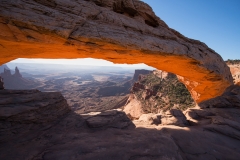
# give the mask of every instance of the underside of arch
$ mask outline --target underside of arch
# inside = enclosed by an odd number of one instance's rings
[[[156,68],[177,74],[182,82],[187,86],[193,97],[198,103],[222,94],[226,87],[233,83],[232,77],[229,69],[221,57],[214,51],[201,42],[187,38],[176,31],[168,27],[161,19],[157,17],[149,6],[143,2],[135,0],[78,0],[74,1],[70,0],[45,0],[41,1],[35,0],[30,1],[22,0],[15,0],[4,1],[0,5],[0,65],[17,58],[85,58],[89,57],[103,59],[117,63],[126,63],[130,64],[139,63],[143,63]]]

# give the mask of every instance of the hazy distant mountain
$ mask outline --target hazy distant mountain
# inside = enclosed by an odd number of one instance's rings
[[[7,63],[8,67],[12,69],[18,66],[19,69],[23,72],[36,75],[37,74],[45,74],[54,73],[59,72],[57,73],[73,72],[77,74],[82,73],[89,73],[100,72],[104,73],[115,72],[119,72],[123,71],[124,72],[129,72],[133,73],[135,69],[130,67],[109,66],[96,66],[78,65],[72,65],[56,64],[30,63]]]
[[[96,66],[78,65],[72,65],[54,64],[49,64],[31,63],[8,63],[7,65],[12,69],[18,66],[19,69],[23,72],[25,72],[31,74],[36,74],[34,75],[40,74],[59,73],[71,72],[75,72],[77,74],[82,73],[85,72],[83,73],[106,72],[111,72],[128,71],[134,72],[134,68],[125,68],[114,66]]]
[[[4,68],[10,70],[6,64],[4,64],[0,66],[0,73],[3,73],[4,72]]]
[[[23,78],[17,66],[15,69],[15,73],[13,74],[11,74],[11,71],[5,67],[4,70],[4,72],[0,74],[0,75],[3,79],[5,89],[30,89],[35,88],[36,85],[38,85],[38,83],[32,80]]]

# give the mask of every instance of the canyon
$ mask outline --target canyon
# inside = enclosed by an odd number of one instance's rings
[[[64,97],[67,101],[68,105],[72,108],[72,110],[84,113],[92,111],[104,111],[108,109],[112,109],[121,107],[126,103],[131,87],[134,83],[137,77],[141,74],[146,74],[152,71],[138,69],[134,71],[134,69],[126,67],[126,68],[117,67],[95,66],[78,66],[50,64],[51,65],[43,64],[34,64],[20,63],[16,64],[12,63],[7,64],[3,65],[4,69],[2,73],[0,71],[0,75],[3,79],[5,89],[23,90],[32,89],[36,89],[40,91],[47,92],[61,92]],[[11,70],[9,68],[15,69],[15,73]],[[15,66],[20,66],[20,70],[19,68]],[[10,73],[13,72],[14,74]]]
[[[133,84],[128,100],[126,104],[123,108],[125,113],[132,119],[139,119],[142,114],[149,114],[147,113],[156,114],[168,111],[172,109],[176,109],[185,110],[192,107],[196,106],[196,104],[192,98],[191,95],[187,89],[184,84],[179,81],[176,75],[163,71],[158,70],[154,70],[148,74],[144,75],[143,74],[139,75],[138,81]]]

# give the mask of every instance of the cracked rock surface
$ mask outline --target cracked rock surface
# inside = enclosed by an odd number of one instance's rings
[[[108,60],[117,63],[126,63],[130,64],[137,63],[144,63],[159,69],[174,73],[182,77],[181,79],[188,88],[196,102],[200,102],[217,96],[222,94],[226,87],[232,84],[233,80],[229,69],[221,57],[217,53],[202,42],[185,37],[178,32],[170,28],[159,18],[155,14],[150,6],[143,2],[138,0],[2,0],[0,4],[0,65],[18,57],[25,58],[96,58]]]
[[[37,90],[0,90],[0,120],[2,121],[18,123],[44,123],[54,121],[57,119],[70,111],[70,107],[68,106],[67,102],[64,98],[60,92],[41,92]]]
[[[227,159],[238,160],[240,156],[240,117],[239,119],[240,111],[239,107],[227,106],[219,108],[215,107],[201,108],[192,108],[184,112],[190,125],[181,127],[175,125],[175,123],[167,123],[171,125],[158,124],[161,122],[148,124],[134,121],[132,122],[121,109],[110,110],[101,112],[92,112],[84,114],[80,114],[76,112],[70,111],[65,101],[59,93],[46,93],[35,90],[27,91],[16,91],[2,90],[0,94],[0,159],[15,160],[15,159],[46,160],[58,160],[73,159],[90,160],[94,159],[105,160],[110,160],[114,159],[119,160],[186,160],[190,159],[203,160],[207,160],[218,159],[223,160]],[[172,114],[179,117],[183,117],[182,113],[173,110]],[[227,91],[237,92],[238,87],[234,86]],[[142,120],[149,119],[146,115]]]

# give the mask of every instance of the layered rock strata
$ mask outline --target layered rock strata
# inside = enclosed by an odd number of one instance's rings
[[[9,129],[7,124],[16,123],[45,123],[55,121],[70,111],[70,108],[67,103],[63,96],[58,92],[41,92],[37,90],[0,90],[0,116],[1,128]]]
[[[199,41],[187,38],[182,35],[178,32],[170,28],[159,18],[155,15],[150,6],[141,1],[135,0],[89,0],[85,1],[59,0],[44,1],[36,0],[29,1],[23,0],[13,1],[15,0],[3,0],[0,5],[0,53],[0,64],[2,64],[19,57],[24,58],[84,58],[88,57],[105,59],[117,63],[144,63],[153,67],[177,74],[183,77],[183,82],[187,85],[195,100],[199,102],[221,95],[226,88],[233,83],[232,77],[227,66],[219,55],[205,44]]]
[[[222,95],[217,97],[203,102],[198,105],[202,108],[224,108],[228,107],[235,108],[240,108],[240,86],[236,85],[231,85],[233,86],[228,87]]]
[[[151,73],[153,71],[142,69],[136,69],[132,80],[132,85],[135,85],[133,84],[139,80],[139,75],[146,75]]]
[[[240,134],[239,116],[240,112],[239,108],[226,105],[222,108],[217,108],[211,107],[202,109],[196,108],[188,109],[185,113],[187,121],[182,113],[176,110],[173,110],[160,117],[152,115],[143,115],[139,121],[131,121],[124,112],[119,109],[100,112],[93,112],[84,114],[80,114],[76,112],[68,111],[68,107],[64,105],[57,105],[54,112],[50,112],[44,105],[47,100],[51,105],[55,101],[63,99],[55,93],[47,94],[46,101],[43,100],[41,92],[35,91],[11,91],[5,92],[1,96],[0,100],[4,99],[0,104],[9,104],[1,107],[0,113],[6,118],[0,118],[0,159],[14,160],[17,159],[49,160],[56,159],[79,159],[90,160],[94,159],[107,160],[134,160],[141,159],[148,160],[171,159],[183,160],[192,159],[196,160],[229,159],[237,160],[240,156],[239,140]],[[36,113],[33,117],[19,113],[18,112],[21,107],[29,113],[39,110],[38,114],[45,117],[39,120]],[[230,90],[239,96],[239,92],[235,91],[236,85]],[[42,106],[43,109],[38,108],[37,104]],[[35,97],[32,102],[29,97]],[[55,114],[56,119],[50,118]],[[159,119],[165,124],[160,124]],[[175,125],[183,125],[181,128]],[[26,104],[26,106],[21,106],[21,104]],[[66,111],[61,112],[61,108]],[[30,105],[35,103],[36,106]],[[38,95],[38,99],[34,96]],[[15,119],[20,117],[22,115],[20,119]]]

